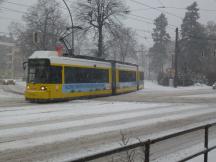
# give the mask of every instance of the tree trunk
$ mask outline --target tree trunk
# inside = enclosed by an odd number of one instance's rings
[[[103,57],[103,28],[100,24],[99,26],[98,31],[99,32],[98,45],[98,57]]]

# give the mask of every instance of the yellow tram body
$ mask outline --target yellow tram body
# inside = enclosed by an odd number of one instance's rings
[[[53,51],[37,51],[29,58],[28,79],[27,84],[25,92],[25,96],[26,100],[38,102],[44,102],[75,99],[77,98],[86,97],[105,96],[112,95],[134,91],[143,88],[142,85],[139,85],[138,66],[131,65],[127,65],[120,63],[115,63],[107,61],[90,60],[86,59],[78,58],[73,58],[58,56],[57,52]],[[124,76],[125,76],[130,80],[131,75],[134,81],[121,83],[122,77],[124,82]]]
[[[137,67],[135,66],[126,65],[117,63],[116,68],[116,79],[117,85],[116,92],[117,94],[130,92],[138,90],[137,87]],[[133,80],[130,82],[125,82],[127,83],[122,82],[120,76],[121,78],[121,73],[132,73],[134,74],[130,77],[132,78],[132,76],[134,80]]]

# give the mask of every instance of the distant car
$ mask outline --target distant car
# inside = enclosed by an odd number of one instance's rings
[[[15,80],[13,79],[4,79],[3,81],[3,85],[15,85]]]
[[[216,81],[212,86],[213,89],[216,89]]]

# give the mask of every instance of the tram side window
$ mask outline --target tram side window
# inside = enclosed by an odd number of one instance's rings
[[[50,84],[61,84],[62,82],[62,67],[55,66],[51,66],[50,69],[50,77],[49,81],[50,79]]]
[[[92,81],[96,83],[108,83],[109,81],[109,75],[108,70],[98,69],[92,69]]]
[[[74,68],[65,67],[65,71],[64,69],[65,73],[65,83],[67,84],[72,83],[76,83],[76,80],[77,74]]]
[[[136,72],[132,71],[120,71],[119,74],[119,81],[122,82],[135,82],[136,80]]]
[[[104,83],[109,82],[109,75],[108,70],[99,69],[87,68],[81,68],[69,67],[65,67],[65,82],[66,84],[75,83]]]

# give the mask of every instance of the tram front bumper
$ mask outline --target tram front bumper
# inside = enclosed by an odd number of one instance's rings
[[[25,92],[25,96],[26,100],[46,100],[50,99],[50,92],[48,91],[36,91],[28,90],[26,91]]]

